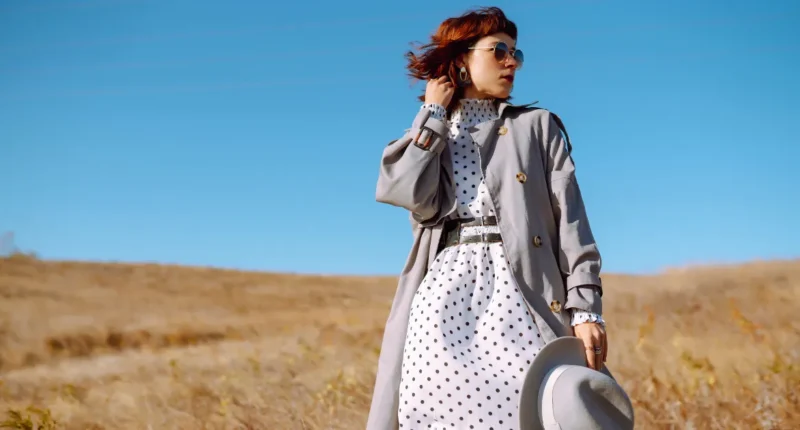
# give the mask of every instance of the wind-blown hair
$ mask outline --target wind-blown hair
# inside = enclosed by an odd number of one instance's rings
[[[458,74],[459,70],[455,63],[459,55],[467,53],[469,47],[482,38],[497,33],[504,33],[517,40],[517,27],[515,23],[508,19],[502,10],[496,7],[486,7],[468,11],[460,16],[449,18],[442,22],[435,33],[431,35],[430,41],[418,47],[418,53],[410,51],[405,55],[408,61],[407,67],[410,77],[424,81],[437,78],[446,74],[457,87],[449,106],[444,107],[448,110],[463,96],[464,89],[459,84]],[[425,101],[424,90],[418,100]]]

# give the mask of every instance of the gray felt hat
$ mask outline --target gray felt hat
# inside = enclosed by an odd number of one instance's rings
[[[520,430],[599,430],[614,429],[625,430],[634,428],[634,412],[630,399],[604,365],[601,371],[593,370],[586,365],[584,346],[581,340],[575,337],[570,336],[559,338],[547,344],[537,355],[526,373],[519,399]]]

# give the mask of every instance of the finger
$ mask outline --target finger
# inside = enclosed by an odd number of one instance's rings
[[[446,82],[449,78],[447,75],[442,75],[444,76],[440,76],[437,80],[437,82],[442,83]]]
[[[581,337],[585,348],[587,366],[593,369],[595,368],[596,355],[595,357],[593,342],[591,336]]]
[[[604,346],[603,333],[595,326],[591,329],[592,348],[595,358],[595,364],[594,369],[599,370],[602,366],[602,353]]]
[[[595,361],[595,370],[599,370],[603,367],[603,362],[602,358],[603,356],[603,352],[605,349],[605,344],[602,332],[598,331],[595,336],[594,345],[594,351],[596,360]],[[599,348],[600,352],[598,353],[596,348]]]

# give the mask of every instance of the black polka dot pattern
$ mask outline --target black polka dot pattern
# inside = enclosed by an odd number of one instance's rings
[[[455,246],[443,250],[436,258],[413,299],[404,350],[400,384],[398,417],[401,429],[477,429],[516,430],[518,425],[517,398],[525,372],[544,343],[513,279],[502,243],[475,243]],[[451,118],[450,147],[456,179],[459,217],[493,215],[492,204],[480,171],[477,150],[467,129],[480,122],[496,118],[495,106],[488,100],[463,100]],[[485,231],[495,231],[496,227],[476,227]]]

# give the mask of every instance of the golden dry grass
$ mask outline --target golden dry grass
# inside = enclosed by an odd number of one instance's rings
[[[364,429],[382,329],[395,289],[395,278],[322,277],[255,273],[169,266],[46,262],[22,256],[0,259],[0,428],[36,428],[103,429]],[[639,429],[787,429],[800,427],[800,260],[671,271],[658,276],[606,275],[605,310],[612,347],[608,364],[635,402]]]

